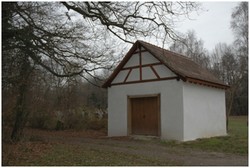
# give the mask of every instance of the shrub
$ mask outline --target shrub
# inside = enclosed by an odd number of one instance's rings
[[[86,127],[85,120],[84,116],[81,111],[73,110],[71,112],[70,110],[66,116],[64,116],[64,123],[65,129],[74,129],[78,130],[83,129]]]
[[[62,121],[58,120],[56,126],[56,128],[54,129],[59,130],[64,130],[65,128],[64,123]]]
[[[28,123],[30,127],[40,129],[54,129],[56,124],[56,120],[54,116],[53,115],[48,113],[48,112],[37,111],[33,113],[30,117]]]
[[[88,123],[87,129],[97,130],[106,129],[107,129],[107,120],[105,119],[101,119],[97,120],[99,119],[93,119],[95,120],[90,120]]]

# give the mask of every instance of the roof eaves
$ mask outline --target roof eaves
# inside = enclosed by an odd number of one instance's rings
[[[229,90],[230,86],[225,84],[218,83],[204,80],[190,77],[188,77],[186,78],[188,82],[193,83],[197,83],[199,84],[213,87],[227,90],[228,88]]]

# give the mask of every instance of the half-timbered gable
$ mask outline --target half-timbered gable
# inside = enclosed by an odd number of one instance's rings
[[[111,83],[111,85],[127,84],[134,83],[146,82],[164,80],[177,78],[177,75],[176,75],[170,70],[160,61],[154,56],[144,48],[139,46],[139,48],[132,53],[131,54],[129,59],[119,71],[116,75]]]

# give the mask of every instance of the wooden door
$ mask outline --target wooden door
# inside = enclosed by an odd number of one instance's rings
[[[158,136],[159,134],[159,98],[158,96],[156,97],[149,97],[135,98],[131,98],[131,133],[137,135],[149,135]]]

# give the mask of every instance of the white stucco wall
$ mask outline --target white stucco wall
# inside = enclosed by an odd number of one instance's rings
[[[133,54],[126,64],[125,63],[124,67],[129,67],[139,65],[139,54]]]
[[[119,83],[123,82],[127,75],[129,71],[130,70],[123,70],[119,72],[116,77],[112,82],[113,83]]]
[[[108,136],[128,136],[127,115],[128,111],[127,106],[127,96],[139,95],[160,94],[160,108],[161,114],[160,112],[161,124],[161,138],[166,139],[170,139],[183,140],[183,121],[182,94],[183,82],[175,80],[167,80],[163,81],[151,82],[132,84],[118,85],[111,86],[108,90]]]
[[[142,70],[142,80],[153,79],[157,79],[157,78],[150,67],[143,67]]]
[[[155,70],[156,70],[158,74],[161,78],[173,76],[176,76],[173,72],[168,69],[165,65],[155,65],[157,66],[153,66]]]
[[[140,56],[138,53],[132,55],[131,57],[125,65],[126,69],[120,71],[114,79],[111,84],[120,84],[118,85],[113,85],[108,88],[108,136],[128,136],[128,96],[140,96],[145,95],[160,94],[161,139],[171,139],[183,141],[192,140],[199,138],[223,135],[226,135],[226,123],[225,100],[225,90],[214,88],[175,80],[165,80],[146,82],[140,81],[140,74],[143,80],[157,79],[155,72],[157,73],[159,78],[171,77],[175,77],[177,76],[164,65],[155,64],[160,62],[148,52],[142,52],[141,58],[142,65],[154,64],[150,66],[143,66],[141,72],[139,68]],[[134,67],[131,71],[127,68]],[[141,83],[132,83],[130,82],[139,82]],[[127,82],[131,84],[124,84]]]
[[[159,63],[161,61],[158,60],[148,52],[143,52],[142,55],[142,65],[155,63]]]
[[[183,91],[184,113],[184,141],[207,137],[218,136],[226,135],[226,120],[225,97],[225,90],[195,84],[187,83],[183,83]]]

